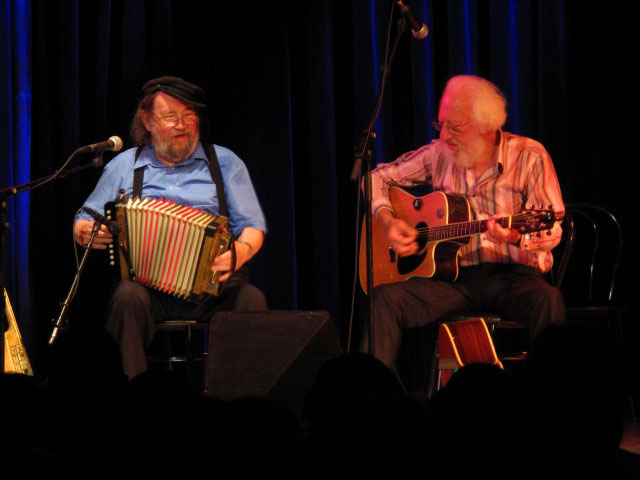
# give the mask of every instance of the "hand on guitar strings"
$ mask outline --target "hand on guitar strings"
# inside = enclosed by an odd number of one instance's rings
[[[389,242],[398,256],[407,256],[416,254],[418,250],[417,236],[418,232],[402,219],[395,218],[389,210],[384,209],[379,212],[378,219],[387,233],[387,237]]]
[[[498,244],[507,243],[515,243],[520,239],[521,235],[517,230],[500,226],[496,221],[496,220],[510,215],[502,212],[491,217],[487,222],[487,226],[486,237],[491,241]]]
[[[73,232],[74,238],[77,243],[81,245],[87,245],[91,237],[95,221],[86,219],[79,219],[74,223]],[[93,249],[106,249],[108,244],[113,243],[113,238],[105,225],[101,225],[100,230],[96,236],[92,245]]]

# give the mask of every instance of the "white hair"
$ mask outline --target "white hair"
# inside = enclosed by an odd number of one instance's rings
[[[473,120],[484,126],[489,130],[497,130],[503,127],[507,117],[506,108],[507,103],[505,96],[496,85],[485,79],[477,76],[469,75],[461,75],[450,78],[445,87],[442,97],[446,95],[452,97],[457,101],[470,102],[472,106],[472,116]]]

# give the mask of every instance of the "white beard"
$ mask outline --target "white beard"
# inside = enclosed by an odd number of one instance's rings
[[[479,141],[477,150],[472,147],[474,146],[464,148],[459,146],[455,153],[448,145],[443,149],[443,153],[448,161],[464,168],[472,168],[482,164],[482,148],[485,144]]]
[[[458,152],[454,152],[452,149],[447,146],[447,147],[443,149],[443,154],[446,159],[448,163],[452,163],[456,165],[460,166],[464,168],[470,168],[474,166],[474,159],[465,151],[458,150]]]

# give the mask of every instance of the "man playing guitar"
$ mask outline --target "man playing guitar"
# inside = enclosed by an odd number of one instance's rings
[[[473,76],[458,76],[450,79],[441,98],[438,119],[432,123],[440,133],[440,138],[387,164],[380,165],[372,174],[372,208],[378,223],[376,227],[383,231],[389,253],[387,261],[391,263],[424,254],[427,248],[421,238],[423,227],[412,221],[411,211],[431,210],[428,216],[435,218],[456,218],[465,211],[481,228],[456,247],[427,255],[436,264],[439,256],[450,253],[456,271],[439,279],[437,266],[432,273],[422,274],[410,267],[393,281],[387,277],[376,282],[374,276],[375,355],[390,368],[394,365],[403,329],[428,324],[447,314],[458,311],[490,311],[527,325],[532,339],[546,326],[552,323],[563,323],[565,319],[564,301],[560,292],[545,281],[542,274],[551,268],[553,260],[551,250],[561,241],[561,226],[552,218],[562,218],[564,207],[557,177],[550,157],[543,146],[534,140],[501,131],[506,119],[506,100],[498,88],[487,80]],[[451,197],[440,206],[425,206],[420,198],[410,202],[394,201],[394,187],[412,186],[429,183],[441,197]],[[543,225],[544,231],[537,234],[524,233],[532,230],[512,228],[511,218],[531,206],[549,209],[552,221]]]

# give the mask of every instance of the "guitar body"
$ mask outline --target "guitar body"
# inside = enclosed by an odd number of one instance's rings
[[[373,286],[401,281],[415,276],[453,281],[458,277],[457,255],[459,250],[470,242],[470,236],[440,241],[429,242],[418,238],[419,251],[416,255],[405,257],[398,257],[390,247],[385,231],[375,219],[372,221],[373,265]],[[434,192],[422,197],[414,197],[398,187],[390,187],[390,199],[397,217],[404,220],[415,229],[447,225],[451,223],[467,222],[471,221],[471,209],[465,197],[461,195],[452,195],[441,192]],[[363,220],[359,260],[359,273],[361,285],[366,294],[366,252],[365,225]]]
[[[439,327],[438,340],[438,356],[439,386],[445,386],[455,371],[465,365],[473,363],[482,363],[498,365],[502,370],[503,366],[498,357],[488,329],[483,318],[473,318],[473,319],[449,323],[444,323]]]

